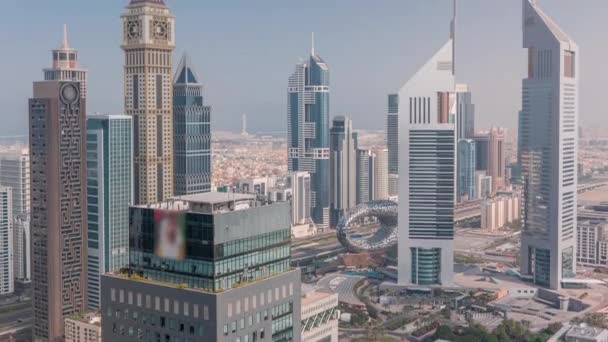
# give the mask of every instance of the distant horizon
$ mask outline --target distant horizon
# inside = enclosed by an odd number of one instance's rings
[[[205,84],[205,102],[212,106],[212,125],[214,129],[239,131],[241,113],[248,113],[249,131],[286,130],[286,83],[300,57],[306,57],[310,50],[310,33],[315,32],[316,50],[329,64],[331,76],[330,116],[349,115],[355,129],[384,129],[387,94],[396,92],[428,58],[434,54],[449,36],[449,24],[452,13],[451,1],[443,0],[414,1],[380,0],[371,5],[366,1],[312,0],[305,3],[294,3],[275,0],[253,3],[242,0],[226,2],[201,2],[194,0],[167,1],[176,19],[177,47],[173,55],[175,65],[184,51],[188,51]],[[19,52],[3,54],[5,82],[0,83],[0,117],[5,123],[0,129],[0,135],[12,135],[16,132],[27,132],[27,102],[32,94],[32,82],[42,80],[42,69],[51,64],[50,50],[60,45],[63,23],[68,24],[69,45],[79,50],[81,65],[89,70],[88,112],[123,113],[123,52],[120,48],[120,18],[126,2],[122,0],[87,2],[31,0],[26,7],[20,0],[8,0],[4,7],[7,18],[0,25],[4,33],[0,38],[5,51]],[[517,128],[517,113],[521,104],[521,81],[525,73],[525,52],[521,45],[521,1],[490,2],[482,0],[459,1],[459,17],[457,35],[457,82],[469,84],[477,110],[477,128],[500,126],[513,130]],[[595,43],[606,39],[601,32],[608,32],[608,2],[601,0],[587,0],[584,6],[570,0],[542,0],[538,3],[578,44],[581,51],[580,122],[581,126],[606,126],[603,84],[608,77],[608,68],[604,63],[608,45]]]

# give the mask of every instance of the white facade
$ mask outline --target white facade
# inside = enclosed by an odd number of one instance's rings
[[[289,186],[291,190],[292,212],[292,225],[303,225],[311,222],[311,180],[309,172],[297,171],[291,171],[287,177]]]
[[[316,290],[304,286],[302,287],[301,310],[302,329],[301,336],[301,342],[338,342],[338,297],[337,293],[333,293]]]
[[[390,195],[389,191],[388,154],[388,149],[380,149],[372,151],[374,155],[373,172],[373,200],[380,200],[389,199]]]
[[[456,106],[454,66],[454,20],[452,24],[452,34],[449,40],[399,91],[399,216],[398,284],[433,285],[450,285],[453,281],[453,225],[456,172],[456,133],[455,116]]]
[[[13,219],[14,225],[14,250],[13,257],[15,277],[15,281],[22,283],[31,283],[31,235],[29,214],[23,214]]]
[[[14,274],[13,255],[14,251],[13,246],[13,227],[12,204],[12,192],[11,188],[5,187],[0,187],[0,295],[6,295],[14,292]]]
[[[540,8],[535,0],[523,0],[523,46],[528,52],[528,74],[522,84],[522,123],[521,127],[522,163],[522,172],[524,183],[524,202],[521,256],[521,274],[531,276],[535,284],[555,289],[561,288],[561,279],[574,277],[576,273],[577,150],[578,108],[578,46]]]
[[[492,177],[487,175],[485,171],[477,171],[475,176],[476,178],[476,184],[477,198],[482,199],[489,197],[492,193]]]
[[[510,195],[502,195],[485,201],[480,204],[481,210],[481,228],[492,230],[499,229],[519,219],[520,207],[520,199],[517,193]]]
[[[81,317],[73,317],[65,319],[65,342],[101,342],[101,317],[94,314],[86,314]]]
[[[11,187],[13,194],[13,201],[12,205],[13,211],[13,218],[15,218],[19,215],[30,212],[30,186],[29,151],[26,149],[18,153],[6,154],[0,155],[0,186]]]

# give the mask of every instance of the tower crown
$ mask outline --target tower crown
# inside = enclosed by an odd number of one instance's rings
[[[144,3],[154,4],[159,5],[166,6],[164,0],[131,0],[129,4],[129,6]]]
[[[63,30],[63,37],[61,46],[59,48],[52,50],[53,62],[53,69],[74,69],[78,68],[78,51],[75,49],[69,47],[68,40],[67,27],[68,26],[64,25]]]

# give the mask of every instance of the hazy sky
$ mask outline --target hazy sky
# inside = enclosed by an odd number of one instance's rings
[[[386,95],[397,90],[448,38],[451,0],[166,0],[176,17],[177,46],[174,57],[175,66],[184,50],[188,50],[206,87],[204,100],[211,106],[214,129],[239,130],[241,113],[247,112],[249,131],[286,131],[286,91],[287,79],[300,57],[307,58],[310,48],[310,31],[316,34],[316,51],[328,62],[331,72],[331,115],[350,115],[356,129],[383,129],[385,124]],[[122,113],[122,75],[123,53],[120,49],[120,18],[127,0],[2,0],[3,6],[0,34],[2,77],[0,84],[0,135],[26,134],[27,128],[27,101],[32,91],[32,82],[43,78],[42,69],[51,63],[50,49],[60,46],[62,23],[68,24],[70,45],[80,50],[80,63],[89,69],[88,112]],[[525,57],[521,44],[521,0],[460,0],[457,55],[457,81],[470,84],[477,107],[477,127],[500,125],[515,128]],[[608,0],[539,0],[540,4],[580,46],[580,122],[584,125],[608,125],[605,101],[608,85]]]

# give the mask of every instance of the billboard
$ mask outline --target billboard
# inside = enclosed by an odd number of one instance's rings
[[[178,260],[184,260],[185,258],[186,245],[185,226],[185,212],[169,211],[157,209],[158,210],[154,210],[154,217],[155,239],[154,252],[156,256]]]

